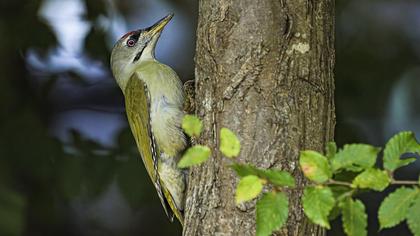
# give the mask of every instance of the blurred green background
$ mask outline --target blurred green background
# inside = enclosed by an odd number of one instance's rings
[[[195,44],[195,32],[198,9],[197,0],[0,0],[0,105],[0,235],[123,235],[180,235],[180,225],[168,222],[152,185],[138,156],[135,145],[125,119],[122,94],[111,76],[108,59],[113,43],[127,31],[148,26],[171,11],[176,16],[163,33],[157,49],[157,58],[175,69],[184,81],[194,77],[193,59]],[[420,136],[420,12],[420,2],[412,0],[338,0],[336,8],[336,95],[337,117],[336,139],[339,145],[350,142],[366,142],[380,146],[398,130],[413,130]],[[377,231],[376,212],[382,196],[378,194],[361,195],[369,210],[370,235],[410,235],[404,225],[392,230]],[[419,160],[413,166],[404,168],[396,174],[398,178],[415,179],[420,167]],[[328,235],[343,235],[340,224],[337,219]]]

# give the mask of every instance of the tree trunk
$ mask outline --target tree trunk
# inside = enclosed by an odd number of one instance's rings
[[[304,179],[298,165],[299,150],[309,149],[322,151],[327,141],[333,138],[335,120],[333,96],[334,88],[333,78],[334,54],[334,0],[201,0],[199,4],[199,17],[197,33],[196,60],[196,105],[198,115],[203,119],[205,128],[200,142],[210,146],[213,151],[213,157],[202,166],[191,168],[186,203],[184,235],[255,235],[255,201],[236,207],[234,201],[234,192],[238,179],[235,174],[226,164],[218,150],[219,131],[223,126],[231,129],[239,136],[242,148],[239,160],[243,163],[253,163],[259,167],[268,168],[274,167],[289,171],[296,177],[298,187],[304,185]],[[278,233],[282,235],[324,235],[323,231],[308,222],[303,213],[300,204],[301,190],[288,191],[290,202],[290,210],[288,224]]]

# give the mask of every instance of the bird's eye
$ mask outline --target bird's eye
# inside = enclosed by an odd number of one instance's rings
[[[133,39],[129,39],[127,42],[127,46],[132,47],[135,45],[136,41]]]

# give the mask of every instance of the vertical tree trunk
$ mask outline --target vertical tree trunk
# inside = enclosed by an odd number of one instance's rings
[[[222,127],[230,128],[240,137],[242,148],[239,160],[243,163],[253,163],[262,168],[276,167],[292,172],[297,179],[298,186],[305,184],[298,166],[299,150],[312,149],[322,151],[327,141],[333,138],[335,120],[333,99],[334,33],[334,0],[201,0],[199,4],[199,20],[197,34],[196,63],[196,103],[198,115],[204,120],[205,128],[201,142],[214,149],[213,156],[206,164],[191,169],[187,194],[184,235],[255,235],[255,201],[240,207],[234,205],[234,191],[238,178],[221,158],[218,149],[219,132]],[[323,235],[323,231],[308,222],[303,213],[299,201],[302,191],[294,190],[289,192],[291,203],[288,223],[279,234],[284,235]]]

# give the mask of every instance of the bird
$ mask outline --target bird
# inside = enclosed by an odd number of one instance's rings
[[[111,53],[110,64],[113,75],[124,96],[127,119],[145,167],[153,183],[166,214],[172,223],[175,216],[183,226],[184,197],[186,186],[186,175],[185,171],[177,167],[177,163],[188,144],[187,139],[182,129],[184,94],[182,82],[175,71],[155,58],[155,48],[163,29],[172,20],[173,14],[168,14],[153,25],[147,28],[132,31],[127,33],[116,42]]]

